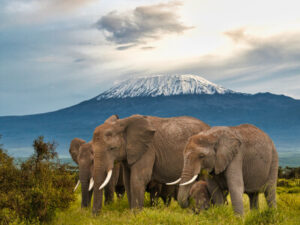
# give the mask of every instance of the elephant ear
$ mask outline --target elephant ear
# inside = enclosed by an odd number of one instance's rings
[[[146,116],[136,115],[132,116],[122,120],[121,125],[124,129],[124,133],[126,142],[126,146],[127,160],[129,165],[131,165],[140,159],[143,154],[147,151],[152,140],[155,132],[155,130],[151,125],[149,121]]]
[[[241,143],[241,141],[234,135],[231,132],[227,131],[223,131],[219,138],[219,140],[216,147],[216,155],[215,170],[215,174],[218,174],[224,171],[235,156],[238,152],[238,148],[240,147]]]
[[[107,120],[106,119],[104,123],[112,123],[118,120],[119,118],[119,116],[117,115],[114,115],[110,116]]]
[[[69,150],[69,152],[74,162],[76,162],[77,165],[78,163],[78,158],[79,150],[82,144],[86,143],[85,142],[84,140],[78,138],[74,138],[71,142]]]

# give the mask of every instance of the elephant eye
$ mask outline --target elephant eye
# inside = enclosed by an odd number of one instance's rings
[[[204,158],[206,156],[202,153],[200,153],[199,156],[199,158]]]
[[[109,149],[110,151],[115,150],[118,148],[116,147],[109,147]]]

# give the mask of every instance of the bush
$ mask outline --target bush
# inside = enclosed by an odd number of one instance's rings
[[[34,153],[30,158],[16,167],[13,162],[13,158],[11,157],[0,147],[0,224],[7,224],[23,222],[33,224],[52,220],[55,215],[56,209],[64,209],[68,208],[71,202],[75,200],[75,196],[73,192],[74,180],[75,174],[70,171],[68,165],[60,164],[55,149],[57,144],[48,142],[46,144],[43,137],[38,137],[33,143]]]

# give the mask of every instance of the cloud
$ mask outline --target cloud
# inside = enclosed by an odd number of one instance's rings
[[[42,1],[45,9],[50,10],[57,12],[61,12],[70,11],[77,9],[94,1],[96,0],[45,0],[47,1]]]
[[[174,62],[168,61],[168,64],[164,63],[158,67],[153,68],[151,73],[162,73],[166,74],[175,73],[179,74],[186,73],[198,74],[212,81],[234,90],[252,93],[269,91],[274,93],[290,95],[299,99],[300,97],[299,85],[300,81],[300,32],[296,32],[290,33],[286,32],[271,36],[266,37],[252,35],[245,28],[226,32],[224,34],[231,38],[235,43],[237,42],[246,46],[235,51],[229,56],[224,57],[217,55],[207,55]]]
[[[122,45],[117,47],[116,49],[119,50],[125,50],[136,46],[136,44],[130,44],[126,45]]]
[[[245,28],[240,28],[238,29],[232,30],[224,32],[224,34],[233,40],[233,41],[238,43],[239,42],[243,40],[245,40],[246,35],[246,31]]]
[[[97,1],[95,0],[0,0],[0,19],[4,24],[0,24],[0,28],[14,24],[23,24],[40,23],[44,22],[48,19],[61,19],[57,17],[64,17],[69,14],[86,6],[90,3]]]
[[[116,11],[111,12],[106,15],[101,17],[96,24],[97,29],[103,31],[107,41],[114,43],[132,47],[135,45],[145,44],[151,40],[156,40],[160,39],[167,34],[181,34],[185,31],[192,28],[183,24],[179,21],[179,17],[176,12],[181,3],[176,1],[168,3],[136,7],[135,9],[125,13],[120,13]],[[125,48],[120,47],[119,50],[124,50]]]
[[[66,11],[73,10],[94,1],[95,0],[42,0],[44,1],[36,0],[11,0],[9,1],[5,0],[3,1],[4,5],[5,12],[12,13],[16,12],[21,13],[25,13],[33,10],[62,11]]]

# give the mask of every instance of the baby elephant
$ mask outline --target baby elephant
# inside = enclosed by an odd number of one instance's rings
[[[205,210],[209,208],[211,204],[214,204],[214,202],[211,194],[208,187],[208,183],[206,181],[200,180],[192,185],[190,192],[190,198],[192,198],[194,200],[195,204],[193,209],[196,214],[197,214],[201,211]],[[228,191],[224,191],[223,194],[224,203],[228,203],[226,199],[227,195],[228,195]]]
[[[201,211],[209,208],[210,204],[210,201],[211,197],[207,187],[207,182],[203,181],[199,181],[195,183],[194,183],[190,191],[190,197],[195,201],[195,205],[193,209],[196,214],[197,212],[197,214]]]

